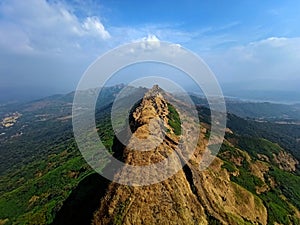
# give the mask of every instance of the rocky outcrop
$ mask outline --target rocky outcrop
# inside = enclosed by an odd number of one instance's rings
[[[279,168],[283,170],[291,172],[296,170],[296,167],[299,163],[292,155],[284,151],[280,151],[277,155],[275,154],[273,154],[274,160],[277,165],[278,163]]]
[[[164,181],[151,185],[139,187],[122,185],[115,183],[111,184],[106,195],[101,201],[101,205],[94,218],[94,224],[196,224],[207,224],[205,213],[203,208],[192,190],[183,170],[179,170],[175,175]],[[145,96],[139,106],[134,110],[130,124],[134,131],[133,135],[129,141],[127,146],[123,151],[123,159],[125,163],[136,166],[147,166],[161,161],[173,153],[177,142],[175,135],[167,131],[172,129],[168,124],[168,105],[159,87],[154,86]],[[150,174],[127,174],[122,168],[115,176],[129,177],[134,176],[144,180],[149,176],[160,176],[156,173],[163,173],[163,171],[154,171]],[[181,161],[177,156],[177,165],[181,167]]]

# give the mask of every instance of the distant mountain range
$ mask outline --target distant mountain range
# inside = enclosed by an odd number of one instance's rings
[[[247,89],[247,83],[240,84],[232,84],[231,85],[225,84],[221,85],[224,95],[232,98],[239,99],[243,101],[258,102],[256,101],[264,102],[262,101],[276,103],[287,104],[300,103],[300,93],[297,89],[287,90],[265,90],[260,89],[258,90]],[[60,88],[49,87],[43,86],[0,86],[0,104],[10,103],[17,102],[27,102],[39,99],[59,93],[67,93],[68,89],[67,90]],[[185,89],[187,90],[199,92],[199,87],[196,88],[193,86],[189,86]],[[69,90],[73,90],[70,87]]]
[[[243,118],[250,118],[263,121],[284,122],[291,123],[295,122],[296,123],[300,121],[300,103],[287,104],[257,101],[243,100],[238,99],[234,98],[225,97],[227,111],[231,113],[235,114]],[[208,107],[208,103],[204,97],[200,95],[191,94],[191,97],[195,103]]]

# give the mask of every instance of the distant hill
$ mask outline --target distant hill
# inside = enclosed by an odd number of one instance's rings
[[[245,118],[249,118],[277,122],[289,122],[291,123],[296,122],[300,122],[300,104],[283,104],[267,102],[259,102],[239,100],[237,99],[226,98],[226,103],[227,111],[236,115]],[[208,106],[206,99],[200,96],[192,95],[191,97],[195,103],[201,105]]]

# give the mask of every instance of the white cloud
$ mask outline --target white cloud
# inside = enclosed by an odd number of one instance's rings
[[[152,36],[162,41],[185,44],[192,41],[198,34],[198,32],[189,32],[183,31],[175,25],[169,24],[144,24],[146,25],[129,27],[128,26],[120,27],[110,27],[110,30],[113,37],[113,41],[118,45],[135,41],[142,41],[151,37]]]
[[[146,50],[150,50],[151,49],[160,47],[160,40],[154,35],[148,35],[148,36],[143,38],[139,41],[141,41],[141,47]]]
[[[143,38],[144,41],[153,42],[160,42],[160,40],[154,35],[148,35],[148,37]]]
[[[13,0],[8,1],[4,1],[0,3],[0,13],[2,14],[0,30],[1,35],[0,42],[0,47],[10,51],[25,53],[32,52],[33,50],[37,52],[60,52],[65,50],[69,51],[75,46],[90,42],[100,42],[110,38],[110,34],[101,22],[98,17],[92,17],[80,18],[74,14],[64,5],[60,3],[50,3],[45,0],[29,0],[25,1]]]
[[[105,29],[103,25],[99,20],[97,17],[87,17],[83,23],[83,27],[88,34],[92,34],[92,35],[97,36],[99,35],[103,40],[110,38],[110,36],[109,32]]]
[[[71,5],[67,5],[61,1],[33,0],[19,1],[21,0],[0,0],[0,57],[3,65],[0,69],[0,88],[5,85],[9,87],[30,85],[67,88],[70,87],[75,88],[78,80],[89,64],[93,62],[98,56],[106,51],[119,45],[137,40],[143,37],[144,48],[149,48],[158,47],[160,43],[159,39],[178,42],[177,37],[181,40],[189,40],[189,34],[171,28],[171,25],[148,25],[136,27],[111,27],[107,28],[101,21],[100,16],[96,16],[92,13],[80,13]]]
[[[299,84],[300,80],[300,38],[272,37],[240,46],[232,47],[221,52],[220,51],[208,54],[204,57],[222,82],[247,82],[254,87],[267,88],[279,88],[280,85],[282,89],[286,88],[295,82]]]

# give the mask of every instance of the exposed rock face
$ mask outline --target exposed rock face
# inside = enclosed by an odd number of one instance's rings
[[[251,193],[238,185],[231,182],[229,173],[222,167],[222,161],[217,158],[207,170],[200,172],[199,167],[202,153],[207,143],[204,138],[204,133],[201,133],[197,148],[192,158],[187,162],[185,166],[172,176],[161,182],[146,186],[128,186],[115,183],[110,184],[105,197],[101,199],[100,207],[94,215],[93,224],[97,225],[102,224],[207,224],[215,223],[222,224],[242,224],[244,220],[254,224],[267,224],[267,211],[260,199],[256,197]],[[131,126],[134,132],[127,145],[123,150],[122,155],[123,161],[129,165],[146,166],[162,161],[174,152],[176,156],[172,163],[179,167],[184,160],[180,153],[179,137],[175,135],[168,123],[168,103],[163,96],[163,92],[158,86],[154,86],[145,96],[139,105],[132,114]],[[159,171],[147,174],[128,174],[126,170],[121,170],[114,176],[134,176],[142,180],[152,176],[159,176]],[[201,132],[207,132],[203,128]]]
[[[207,216],[212,216],[222,224],[244,224],[244,221],[249,221],[253,224],[267,224],[267,211],[261,200],[250,192],[238,185],[230,181],[229,175],[227,171],[221,168],[223,163],[220,159],[216,158],[207,170],[203,171],[204,172],[195,171],[194,177],[195,181],[195,185],[197,192],[200,197],[201,201],[200,201],[206,210]]]
[[[274,161],[278,164],[280,169],[282,169],[286,171],[294,171],[296,170],[296,166],[300,163],[297,160],[292,157],[292,155],[286,152],[282,151],[280,151],[277,156],[274,153]]]

